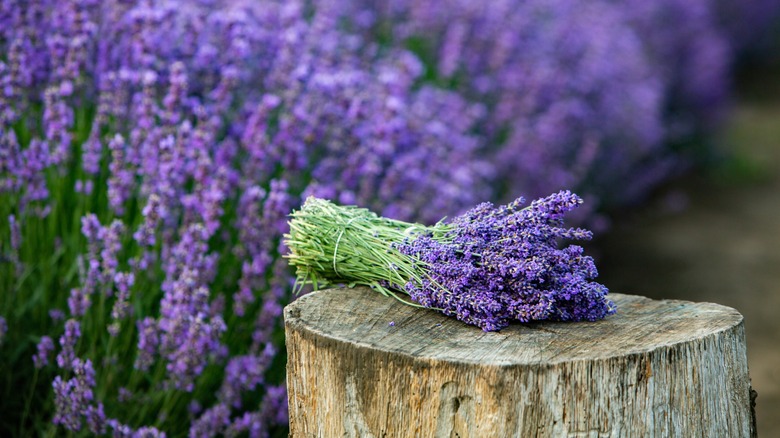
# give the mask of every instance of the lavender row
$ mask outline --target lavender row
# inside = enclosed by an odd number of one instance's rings
[[[660,182],[689,166],[697,153],[686,145],[708,135],[722,116],[728,99],[730,46],[716,22],[715,2],[708,0],[666,0],[653,2],[608,0],[595,2],[523,0],[475,2],[465,0],[384,2],[365,0],[361,1],[320,1],[332,5],[330,12],[372,38],[381,37],[392,45],[413,47],[429,65],[429,79],[454,88],[488,107],[479,127],[487,140],[487,152],[496,166],[494,185],[503,185],[502,196],[510,200],[520,193],[535,196],[566,188],[576,189],[593,205],[620,206],[637,202]]]

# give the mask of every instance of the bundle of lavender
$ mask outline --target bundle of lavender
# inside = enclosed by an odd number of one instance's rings
[[[562,227],[564,214],[582,203],[582,199],[567,190],[535,201],[523,208],[524,199],[520,198],[504,206],[495,207],[489,203],[483,203],[451,221],[426,226],[381,217],[363,208],[336,205],[326,200],[309,197],[300,210],[291,213],[290,234],[285,236],[290,264],[297,269],[297,290],[310,283],[315,290],[334,284],[365,285],[407,303],[433,309],[488,331],[501,330],[513,320],[523,322],[549,320],[565,321],[598,320],[617,311],[614,303],[607,298],[608,288],[594,281],[597,271],[592,258],[584,255],[582,246],[570,245],[560,249],[557,242],[561,239],[588,239],[593,236],[589,230]],[[400,297],[398,292],[408,294],[412,302]]]

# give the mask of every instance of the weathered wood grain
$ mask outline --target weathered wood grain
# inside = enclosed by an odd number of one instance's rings
[[[290,415],[290,434],[294,437],[578,437],[627,436],[736,437],[752,435],[750,391],[742,316],[734,309],[715,304],[678,301],[656,301],[637,296],[610,294],[619,307],[618,313],[600,322],[515,324],[497,333],[487,333],[432,311],[409,307],[366,288],[326,290],[306,295],[288,306],[284,311],[288,356],[287,375]]]

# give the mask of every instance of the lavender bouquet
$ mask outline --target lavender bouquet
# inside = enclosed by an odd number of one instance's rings
[[[296,269],[298,290],[308,283],[316,289],[335,284],[364,285],[409,304],[433,309],[488,331],[498,331],[514,320],[524,322],[545,320],[574,321],[601,319],[616,312],[616,305],[607,298],[608,288],[594,281],[597,271],[592,258],[583,254],[583,248],[575,245],[558,248],[558,239],[590,239],[591,231],[563,227],[563,215],[583,202],[580,197],[568,191],[563,191],[535,201],[525,207],[523,197],[499,208],[485,202],[450,221],[427,226],[380,217],[366,209],[350,206],[338,206],[326,200],[309,197],[300,210],[291,213],[290,234],[285,235],[289,261]],[[402,298],[399,293],[408,294],[412,302]]]

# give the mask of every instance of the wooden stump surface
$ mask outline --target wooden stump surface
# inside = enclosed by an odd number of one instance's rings
[[[411,307],[366,288],[322,290],[300,298],[284,309],[288,354],[288,386],[290,406],[291,436],[461,436],[750,436],[752,428],[743,318],[736,310],[716,304],[679,301],[658,301],[638,296],[609,294],[618,306],[618,313],[598,322],[551,322],[512,325],[498,332],[486,332],[430,310]]]

